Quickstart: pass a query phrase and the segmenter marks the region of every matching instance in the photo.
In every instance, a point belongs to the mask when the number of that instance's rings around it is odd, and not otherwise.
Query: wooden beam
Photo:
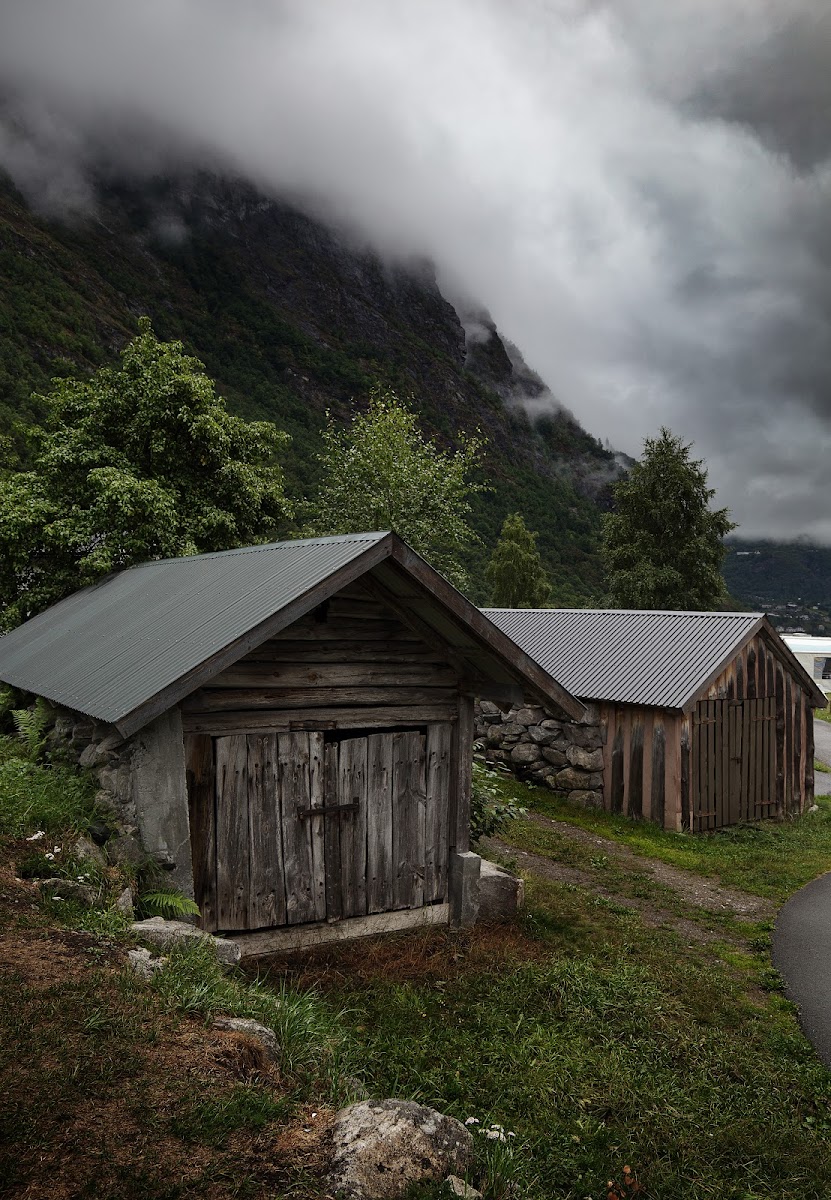
[[[258,731],[285,732],[300,730],[374,729],[412,727],[437,722],[458,720],[457,704],[437,704],[412,706],[389,706],[358,708],[313,708],[281,711],[265,710],[213,713],[184,713],[182,717],[184,731],[188,733],[209,733],[219,736],[229,733]]]
[[[243,960],[265,955],[283,953],[329,943],[349,940],[360,937],[375,936],[416,928],[450,924],[450,904],[444,903],[416,909],[374,914],[332,922],[324,922],[286,928],[234,935],[232,940],[239,945]]]

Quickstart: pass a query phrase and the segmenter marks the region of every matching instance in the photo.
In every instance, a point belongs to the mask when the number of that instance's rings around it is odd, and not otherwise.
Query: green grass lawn
[[[15,1186],[36,1198],[57,1194],[142,1200],[269,1195],[310,1198],[320,1192],[304,1158],[292,1159],[283,1136],[348,1098],[364,1087],[371,1095],[415,1098],[472,1123],[477,1154],[469,1176],[490,1200],[605,1200],[612,1179],[622,1195],[664,1200],[823,1200],[831,1194],[831,1075],[817,1061],[770,965],[768,928],[713,916],[709,944],[668,927],[651,928],[621,901],[635,894],[678,915],[685,906],[643,872],[522,819],[502,835],[518,849],[536,836],[535,851],[602,876],[609,897],[587,887],[529,876],[525,915],[513,925],[464,931],[437,930],[359,942],[261,965],[259,977],[223,975],[200,954],[179,956],[148,985],[124,975],[116,964],[125,937],[123,923],[49,901],[33,910],[23,884],[4,883],[7,925],[26,954],[0,974],[0,1066],[6,1071],[0,1104],[0,1158]],[[778,901],[831,864],[831,807],[790,823],[693,838],[566,806],[511,779],[498,778],[498,790],[551,816],[594,830],[643,854]],[[6,824],[5,854],[29,853],[20,837],[33,827],[80,826],[90,817],[90,792],[61,774],[36,765],[0,771],[0,825]],[[274,1079],[236,1062],[230,1073],[217,1043],[202,1042],[212,1012],[256,1015],[277,1027],[284,1054]],[[45,938],[58,949],[71,936],[56,960],[65,974],[49,986],[30,967]],[[646,1191],[623,1187],[624,1165],[632,1169]],[[95,1175],[80,1174],[81,1157]]]

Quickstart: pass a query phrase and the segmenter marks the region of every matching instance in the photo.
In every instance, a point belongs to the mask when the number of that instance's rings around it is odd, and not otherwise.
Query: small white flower
[[[45,831],[39,830],[25,840],[32,842],[40,840],[46,836]]]
[[[47,860],[54,860],[55,855],[51,852],[47,852],[44,856]]]
[[[58,855],[61,851],[61,847],[58,845],[53,847],[53,853]]]
[[[51,898],[53,901],[62,902],[64,898],[60,896],[54,894]]]
[[[464,1124],[468,1126],[475,1124],[479,1124],[479,1119],[475,1117],[469,1117],[465,1119]]]

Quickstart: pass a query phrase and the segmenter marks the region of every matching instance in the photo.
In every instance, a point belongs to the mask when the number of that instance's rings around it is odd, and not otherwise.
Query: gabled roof
[[[713,677],[718,675],[746,641],[762,629],[769,644],[816,701],[816,687],[761,613],[558,609],[550,610],[484,609],[485,614],[572,693],[584,699],[683,709],[689,706]]]
[[[584,707],[492,624],[452,586],[394,534],[382,532],[274,543],[203,555],[153,561],[123,571],[74,594],[0,638],[0,680],[116,726],[128,735],[348,584],[372,571],[415,612],[420,620],[469,667],[472,677],[524,685],[578,719]]]

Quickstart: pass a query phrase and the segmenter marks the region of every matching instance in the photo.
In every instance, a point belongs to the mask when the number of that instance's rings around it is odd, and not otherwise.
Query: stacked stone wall
[[[588,704],[586,716],[580,724],[553,717],[541,707],[527,705],[515,706],[505,713],[491,702],[483,701],[476,705],[475,723],[476,741],[487,761],[504,766],[526,781],[544,785],[576,802],[592,807],[603,807],[603,732],[596,707]]]

